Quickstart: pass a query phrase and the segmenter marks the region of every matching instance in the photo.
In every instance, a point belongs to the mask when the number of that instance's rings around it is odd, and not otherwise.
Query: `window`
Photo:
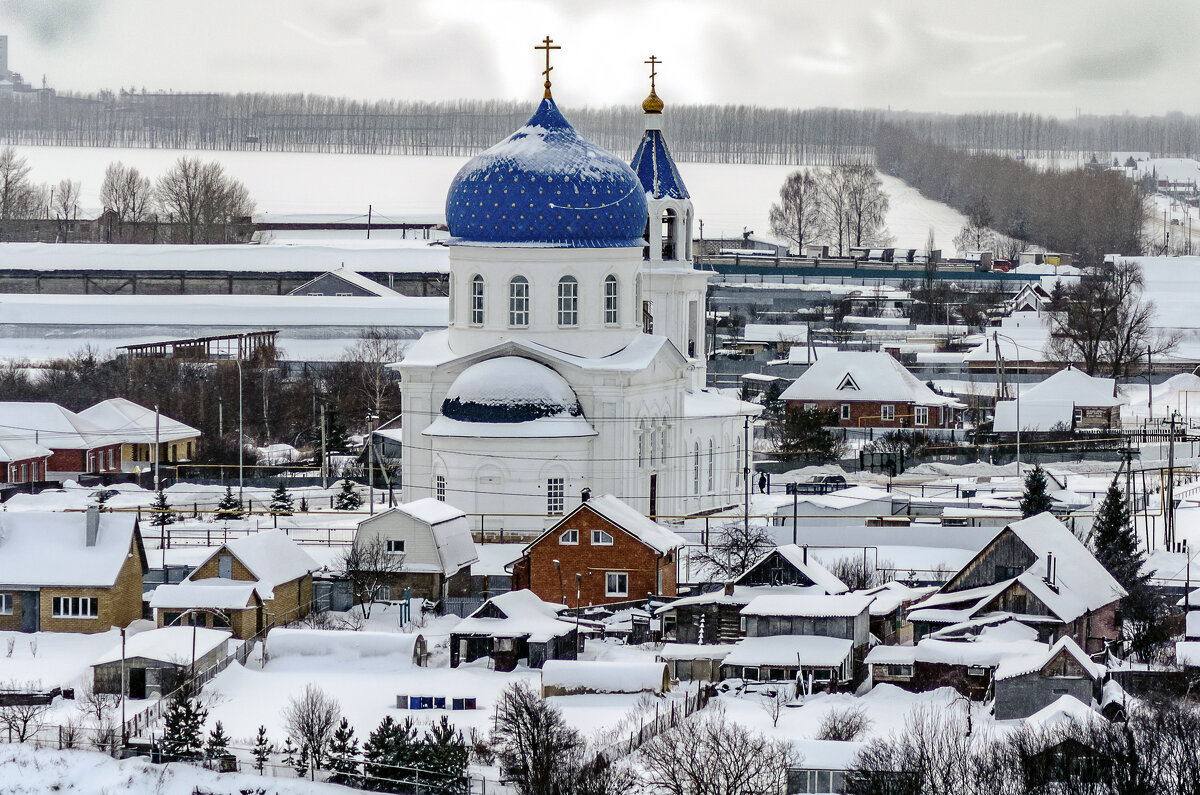
[[[913,665],[891,664],[885,667],[887,676],[901,678],[912,678],[913,674]]]
[[[8,593],[0,594],[0,615],[13,615],[13,599],[12,594]]]
[[[591,545],[613,545],[613,539],[612,535],[602,530],[592,530],[591,535]]]
[[[435,496],[437,500],[445,502],[446,498],[446,477],[440,474],[435,477]]]
[[[851,404],[843,403],[841,406],[841,420],[845,421],[849,421],[851,418]]]
[[[52,601],[52,617],[61,618],[96,618],[98,614],[98,599],[93,597],[54,597]]]
[[[914,408],[914,417],[915,425],[922,426],[928,425],[929,419],[929,408],[925,406],[918,406]]]
[[[700,479],[701,457],[700,446],[698,442],[694,442],[693,480],[693,493],[698,494],[700,490]]]
[[[1074,411],[1074,421],[1077,425],[1083,421],[1084,413],[1082,409],[1076,408]]]
[[[803,404],[803,409],[806,411],[816,411],[818,407],[817,403],[807,402]]]
[[[895,406],[891,404],[883,404],[880,409],[880,420],[886,422],[890,422],[895,420]]]
[[[638,466],[641,467],[645,465],[645,460],[646,444],[647,440],[646,435],[647,433],[644,422],[641,422],[637,439],[637,446]]]
[[[386,550],[388,554],[404,554],[406,542],[402,539],[386,539]]]
[[[938,422],[940,426],[944,426],[946,423],[945,406],[939,406],[938,417]]]
[[[522,276],[516,276],[509,282],[509,317],[508,326],[513,327],[526,327],[529,323],[529,284],[526,278]]]
[[[561,534],[559,541],[560,545],[577,545],[579,542],[579,531],[576,529],[568,529]]]
[[[715,489],[715,446],[713,441],[709,439],[708,446],[707,479],[707,492],[712,493]]]
[[[606,596],[628,596],[628,574],[621,572],[610,572],[606,574]]]
[[[504,638],[496,637],[493,642],[493,649],[497,652],[509,652],[513,650],[513,638]]]
[[[484,324],[485,317],[484,312],[484,296],[485,282],[481,275],[477,274],[471,279],[470,302],[470,310],[469,321],[471,325],[480,326]]]
[[[558,282],[558,326],[563,327],[573,327],[578,325],[578,284],[576,278],[569,276],[565,276]]]
[[[981,676],[986,676],[988,672],[988,669],[984,667],[976,667],[972,666],[967,668],[967,675],[972,676],[980,677]]]
[[[563,515],[565,504],[565,479],[562,477],[555,477],[547,479],[547,513],[550,515]]]
[[[617,325],[619,322],[619,291],[617,278],[613,275],[608,275],[604,281],[604,323],[607,325]]]
[[[665,424],[660,426],[659,433],[659,455],[660,463],[665,464],[667,459],[667,427]]]

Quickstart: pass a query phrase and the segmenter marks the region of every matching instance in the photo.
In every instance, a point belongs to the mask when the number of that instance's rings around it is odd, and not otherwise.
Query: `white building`
[[[450,186],[445,213],[450,233],[450,328],[425,334],[396,366],[402,377],[404,500],[433,496],[487,518],[474,520],[490,528],[541,530],[577,503],[583,490],[614,494],[648,515],[677,516],[734,504],[744,472],[746,420],[761,409],[705,390],[704,311],[706,276],[692,267],[690,246],[694,209],[660,131],[662,103],[653,91],[644,104],[647,127],[631,166],[579,135],[563,117],[548,93],[527,125],[463,167]]]

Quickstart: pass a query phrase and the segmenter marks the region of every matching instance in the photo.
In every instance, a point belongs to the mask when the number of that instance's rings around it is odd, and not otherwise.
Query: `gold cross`
[[[651,91],[654,92],[655,88],[656,65],[663,63],[652,54],[649,59],[643,62],[651,66],[650,78],[651,76]]]
[[[550,51],[561,49],[562,46],[552,45],[552,40],[548,35],[544,40],[542,45],[533,47],[536,50],[545,50],[546,66],[544,72],[545,80],[544,87],[545,89],[544,98],[551,98],[551,88],[550,73],[553,68],[550,64]]]

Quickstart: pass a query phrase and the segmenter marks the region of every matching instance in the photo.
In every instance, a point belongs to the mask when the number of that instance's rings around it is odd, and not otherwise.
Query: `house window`
[[[606,574],[606,596],[628,596],[628,574],[621,572],[610,572]]]
[[[929,408],[925,406],[918,406],[914,408],[914,421],[916,426],[924,426],[928,425],[929,417]]]
[[[895,420],[895,406],[892,404],[883,404],[880,408],[880,420],[886,422],[890,422]]]
[[[435,496],[437,500],[445,502],[446,500],[446,477],[440,474],[435,477]]]
[[[851,404],[847,403],[843,403],[841,406],[841,420],[845,421],[849,421],[851,418]]]
[[[901,678],[912,678],[913,674],[913,665],[891,664],[885,667],[887,676]]]
[[[559,541],[560,545],[577,545],[579,542],[579,531],[576,529],[568,529],[561,534]]]
[[[604,281],[604,321],[606,325],[617,325],[619,322],[619,297],[618,282],[616,276],[612,275],[608,275]]]
[[[578,284],[576,278],[569,276],[565,276],[558,282],[558,326],[563,327],[573,327],[578,325]]]
[[[526,278],[522,276],[516,276],[509,282],[509,319],[508,326],[513,327],[526,327],[529,323],[529,284]]]
[[[818,407],[818,403],[804,403],[802,408],[806,411],[815,411]]]
[[[938,422],[939,426],[944,426],[946,423],[945,406],[939,406],[938,417]]]
[[[592,530],[591,537],[591,545],[613,545],[613,539],[612,535],[602,530]]]
[[[470,321],[471,325],[479,326],[483,325],[485,319],[484,310],[484,296],[485,282],[481,275],[477,274],[472,277],[470,296]]]
[[[1084,413],[1082,409],[1076,408],[1074,411],[1074,421],[1077,425],[1082,422],[1084,417]]]
[[[565,504],[565,479],[561,477],[556,477],[547,479],[547,513],[550,515],[563,515]]]
[[[23,463],[19,467],[19,482],[25,482],[27,478],[27,465]]]
[[[405,549],[406,541],[402,539],[386,539],[386,550],[388,554],[405,554]]]
[[[972,666],[967,668],[967,675],[977,677],[986,676],[988,672],[988,669],[984,667],[976,667]]]
[[[52,601],[52,617],[59,618],[96,618],[98,614],[98,598],[90,597],[54,597]]]
[[[493,642],[493,650],[497,652],[511,652],[513,649],[513,638],[495,638]]]
[[[13,615],[13,599],[12,594],[8,593],[0,594],[0,615]]]

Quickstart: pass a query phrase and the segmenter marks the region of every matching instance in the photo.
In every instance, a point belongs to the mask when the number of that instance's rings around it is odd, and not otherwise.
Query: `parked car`
[[[787,494],[824,494],[848,488],[847,480],[841,475],[825,474],[811,476],[804,481],[787,484]]]

